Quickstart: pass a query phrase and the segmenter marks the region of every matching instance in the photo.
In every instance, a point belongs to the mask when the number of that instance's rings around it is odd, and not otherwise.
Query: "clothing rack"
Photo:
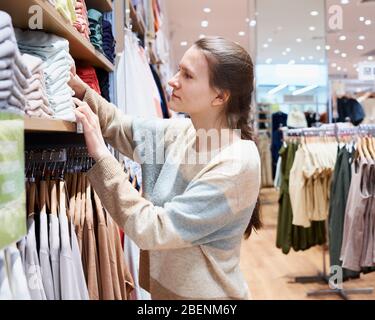
[[[291,129],[285,128],[281,128],[284,137],[300,137],[319,136],[323,137],[328,136],[333,136],[337,139],[341,136],[345,136],[349,135],[356,136],[369,135],[367,134],[375,135],[375,125],[361,125],[357,127],[352,127],[345,123],[336,124],[328,124],[321,127],[315,128]],[[372,294],[374,290],[371,286],[368,288],[354,288],[348,289],[340,288],[321,290],[313,290],[307,292],[307,296],[311,297],[316,296],[331,295],[333,294],[338,296],[345,300],[349,300],[349,294]],[[322,272],[318,272],[318,275],[308,276],[299,276],[294,278],[294,283],[299,283],[303,284],[312,283],[324,283],[330,285],[331,283],[331,276],[327,274],[326,265],[326,253],[327,249],[325,245],[322,248]]]

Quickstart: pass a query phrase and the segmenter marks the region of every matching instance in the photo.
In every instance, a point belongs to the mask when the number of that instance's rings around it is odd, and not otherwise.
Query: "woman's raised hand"
[[[73,98],[74,102],[77,106],[75,113],[77,122],[82,124],[85,138],[86,144],[89,154],[96,162],[105,157],[111,155],[104,141],[101,130],[98,116],[93,112],[87,103],[80,100],[76,98]]]

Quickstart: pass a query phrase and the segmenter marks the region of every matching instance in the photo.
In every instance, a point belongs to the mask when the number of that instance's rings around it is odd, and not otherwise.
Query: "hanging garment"
[[[117,103],[118,108],[127,114],[132,114],[130,115],[151,119],[158,117],[162,117],[162,113],[159,93],[151,72],[144,50],[139,46],[138,41],[130,31],[125,31],[125,46],[124,53],[121,55],[116,75],[117,77],[116,82],[118,98]]]
[[[282,133],[279,129],[281,128],[279,127],[284,127],[287,125],[287,121],[288,115],[280,111],[273,114],[272,115],[272,147],[271,145],[272,158],[273,176],[275,176],[276,169],[276,165],[279,157],[279,152],[282,146]]]
[[[362,102],[363,110],[364,108],[365,118],[362,124],[375,124],[375,98],[369,98]]]
[[[351,161],[352,155],[345,146],[340,148],[339,148],[331,189],[329,213],[329,246],[330,266],[340,266],[343,264],[340,260],[340,253],[342,245],[346,202],[342,199],[348,199],[348,195],[351,181]],[[358,278],[360,274],[344,268],[343,271],[343,279],[346,280],[350,278]]]
[[[39,255],[41,272],[44,289],[48,300],[55,300],[53,278],[51,264],[50,259],[50,255],[48,239],[48,227],[46,207],[46,198],[48,195],[47,185],[46,181],[40,181],[39,197],[40,195],[39,201],[41,208],[39,214]]]
[[[10,286],[8,277],[7,272],[7,268],[4,254],[4,250],[0,250],[0,300],[12,300],[13,298],[12,292]]]
[[[18,300],[29,300],[31,299],[23,265],[20,253],[16,246],[8,246],[4,251],[8,277],[10,290],[11,290],[13,299]],[[0,269],[2,268],[0,265]],[[0,293],[0,297],[2,296]]]
[[[262,187],[269,187],[273,186],[272,169],[272,162],[271,149],[270,151],[271,146],[271,142],[267,135],[260,135],[259,138],[258,145],[258,149],[260,153],[261,163],[262,167],[261,168],[261,183]]]
[[[343,261],[343,267],[354,271],[360,271],[361,267],[360,262],[364,244],[365,220],[366,212],[371,209],[371,195],[368,190],[369,168],[369,163],[367,159],[362,159],[359,161],[354,161],[352,165],[352,178],[346,207],[344,227],[343,240],[340,259]]]
[[[353,125],[357,126],[357,125],[361,124],[365,117],[365,114],[362,106],[356,99],[344,97],[337,99],[338,116],[339,114],[338,121],[339,122],[346,122],[350,121]]]

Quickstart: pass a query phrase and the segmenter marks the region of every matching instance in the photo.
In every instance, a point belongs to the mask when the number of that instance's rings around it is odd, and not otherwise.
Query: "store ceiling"
[[[258,0],[255,6],[255,0],[191,0],[187,1],[173,0],[165,0],[166,11],[168,16],[172,55],[175,66],[188,48],[202,35],[220,35],[239,43],[254,54],[250,47],[256,43],[256,63],[294,63],[298,64],[305,63],[322,64],[328,57],[329,73],[334,76],[357,78],[356,68],[359,62],[371,59],[375,60],[375,0],[368,4],[360,4],[361,0]],[[338,31],[330,31],[324,35],[327,22],[323,14],[325,1],[327,10],[333,5],[340,5],[343,9],[343,29]],[[200,25],[203,20],[208,20],[208,27],[204,28]],[[203,8],[211,8],[211,13],[204,12]],[[371,20],[372,24],[366,25],[365,20]],[[257,25],[251,24],[251,20],[257,20]],[[311,11],[316,11],[318,15],[312,15]],[[340,40],[340,36],[345,36],[346,40]],[[363,46],[363,50],[358,49],[359,44]],[[359,40],[359,36],[364,36],[364,40]],[[360,21],[359,17],[364,17],[364,21]],[[240,30],[245,33],[241,37]]]
[[[213,36],[219,35],[239,43],[248,50],[249,48],[249,25],[247,21],[249,9],[247,0],[190,0],[186,1],[176,0],[165,0],[169,25],[170,36],[174,65],[179,62],[185,52],[195,41],[199,39],[200,35]],[[200,23],[205,20],[208,21],[208,27],[204,28]],[[203,10],[205,8],[210,8],[211,12],[206,14]],[[246,35],[240,36],[238,33],[244,31]],[[181,42],[186,42],[186,45],[181,46]]]

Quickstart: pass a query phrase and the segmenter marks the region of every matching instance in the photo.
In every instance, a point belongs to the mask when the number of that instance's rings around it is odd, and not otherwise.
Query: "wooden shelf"
[[[88,10],[89,9],[95,9],[101,12],[108,12],[113,10],[112,7],[112,1],[110,0],[85,0],[85,2]]]
[[[65,20],[47,0],[0,0],[0,9],[10,14],[14,26],[23,29],[29,29],[29,19],[31,16],[28,11],[31,6],[38,5],[43,10],[43,31],[55,34],[69,40],[70,52],[73,58],[89,63],[96,67],[100,67],[108,71],[113,71],[114,67],[112,63],[101,53],[95,49],[93,45],[78,32],[69,22]],[[94,2],[102,2],[105,0],[96,0]]]
[[[57,132],[76,133],[77,131],[77,127],[76,123],[60,120],[55,120],[36,118],[25,117],[25,131],[30,132]]]

